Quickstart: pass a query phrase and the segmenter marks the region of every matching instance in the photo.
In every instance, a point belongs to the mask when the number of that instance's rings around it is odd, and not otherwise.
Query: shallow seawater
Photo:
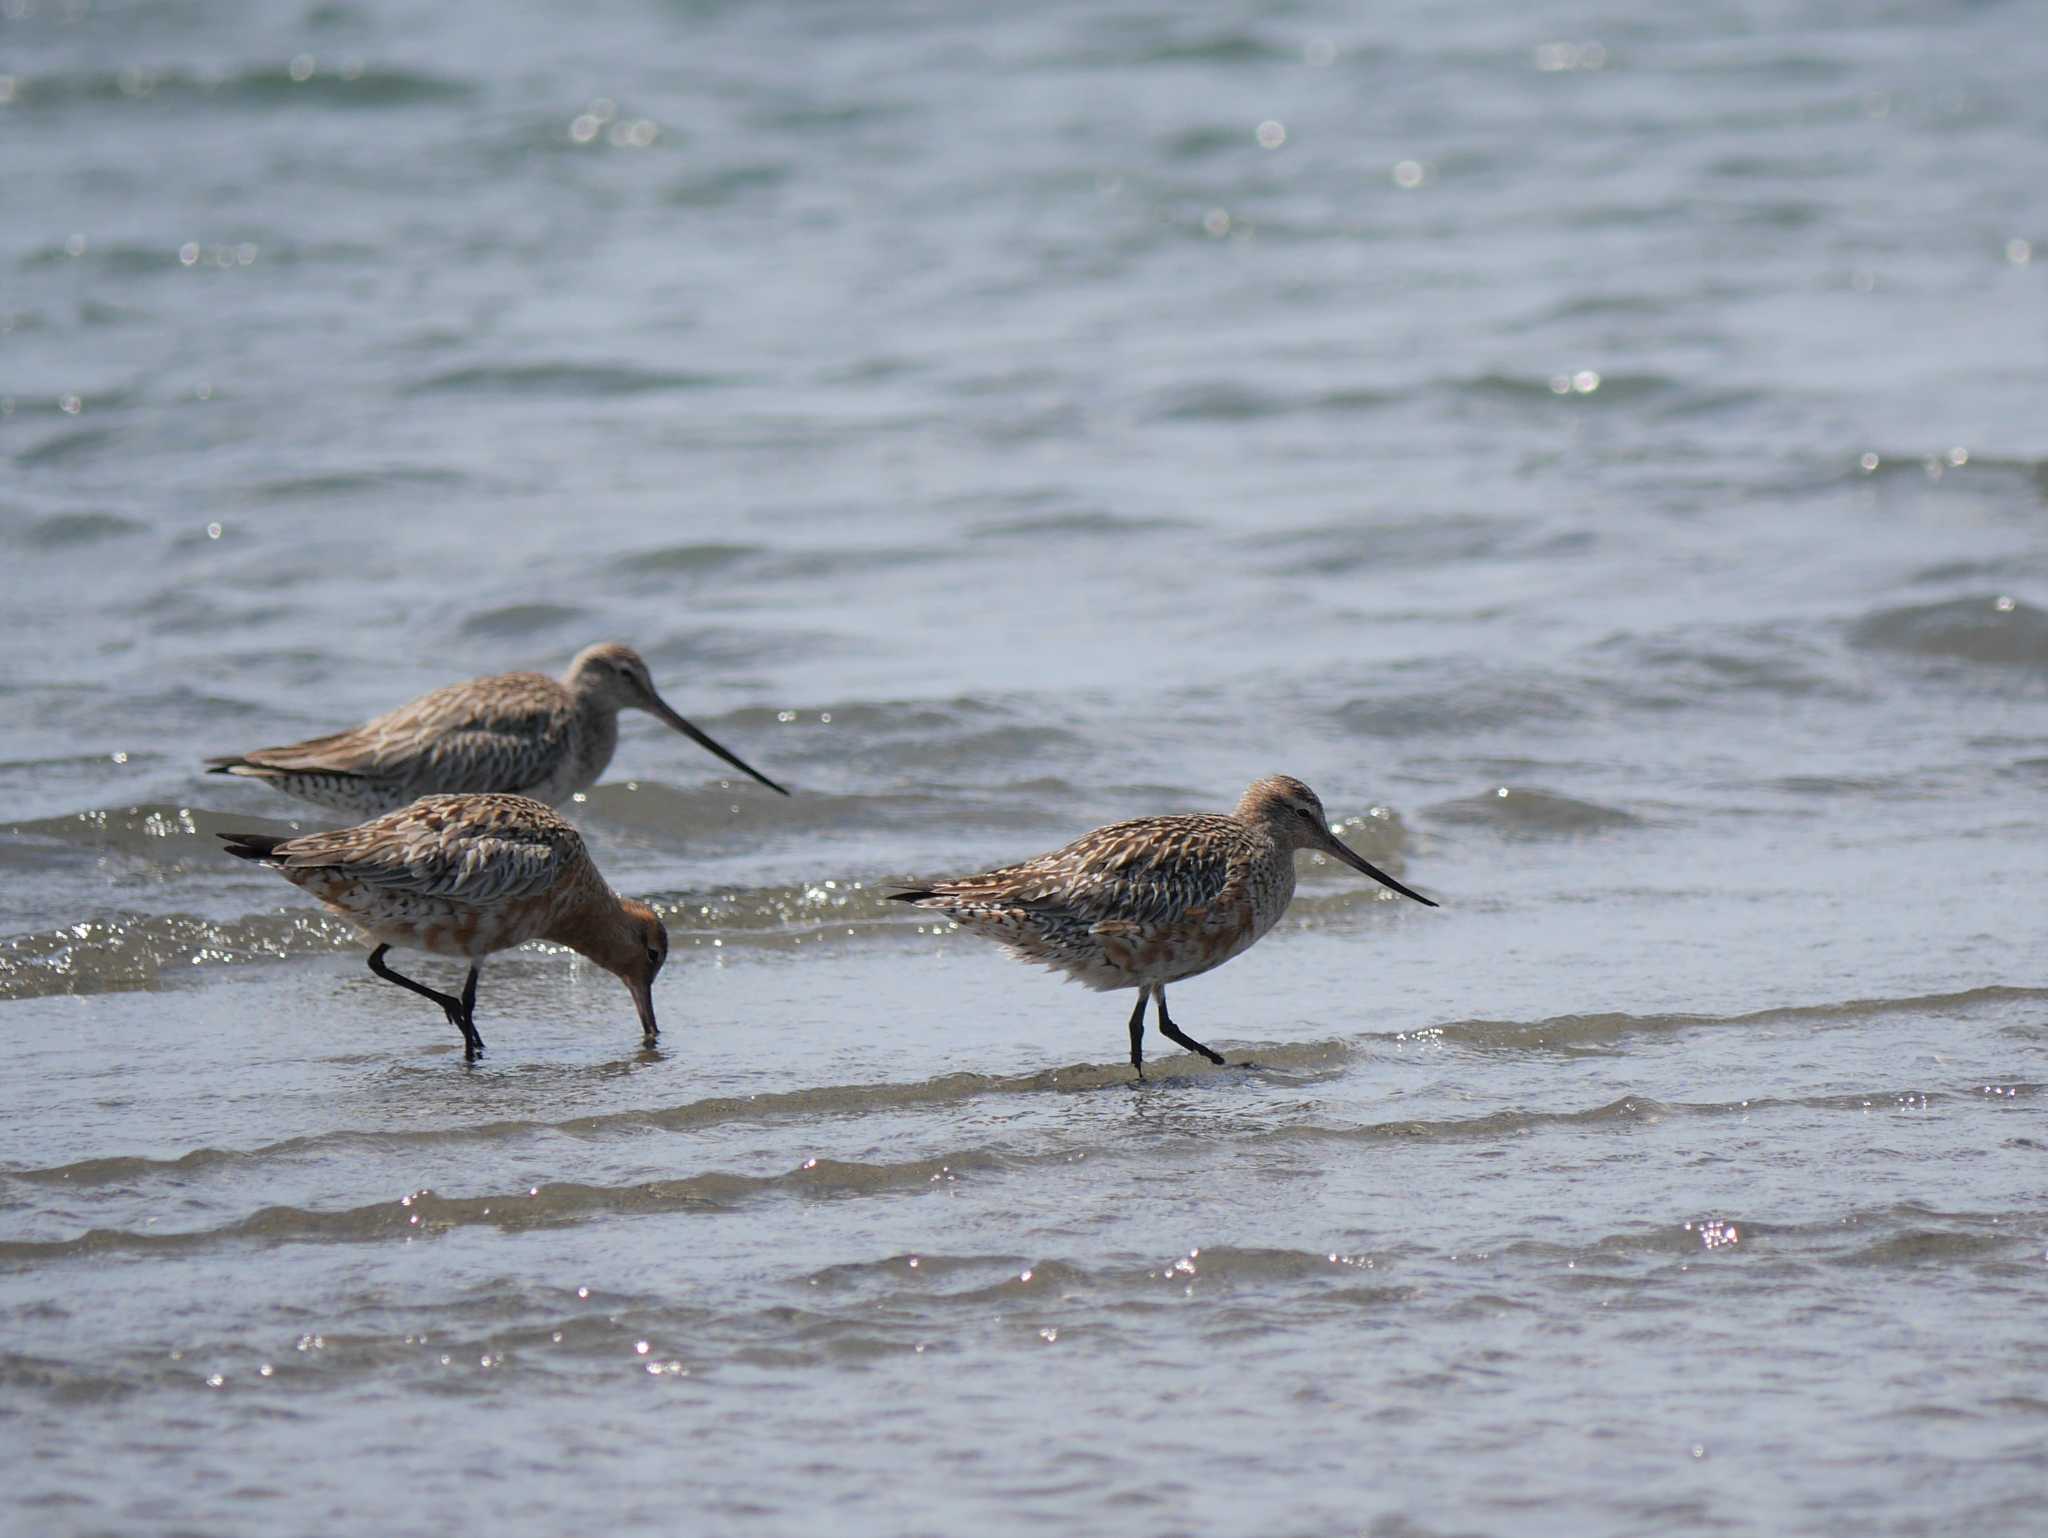
[[[2047,1491],[2048,930],[2048,226],[2048,42],[2018,7],[1163,7],[730,4],[627,0],[545,9],[11,0],[0,6],[0,1009],[0,1530],[42,1533],[727,1533],[1560,1534],[2022,1531]],[[458,677],[565,660],[595,639],[634,643],[680,710],[798,794],[776,799],[639,717],[577,816],[613,884],[656,901],[675,936],[651,1052],[617,983],[564,953],[517,952],[485,969],[476,1066],[432,1007],[369,976],[354,938],[273,876],[221,857],[217,830],[321,825],[319,810],[198,772],[203,757],[334,729]],[[1246,957],[1173,991],[1174,1016],[1233,1066],[1153,1048],[1149,1083],[1124,1062],[1127,997],[1087,994],[883,898],[893,881],[986,868],[1128,814],[1227,805],[1269,770],[1314,784],[1352,844],[1444,905],[1428,912],[1306,857],[1290,917]]]

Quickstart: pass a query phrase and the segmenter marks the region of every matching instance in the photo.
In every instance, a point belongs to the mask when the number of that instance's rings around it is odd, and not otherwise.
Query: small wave
[[[1121,1088],[1147,1094],[1182,1077],[1224,1080],[1247,1069],[1215,1069],[1194,1055],[1164,1054],[1148,1062],[1148,1084],[1136,1087],[1127,1062],[1078,1063],[1021,1074],[993,1075],[959,1072],[919,1081],[824,1086],[741,1096],[721,1096],[669,1106],[607,1112],[554,1122],[507,1120],[433,1129],[339,1130],[296,1137],[247,1149],[201,1147],[174,1158],[114,1154],[47,1167],[6,1169],[3,1178],[41,1185],[88,1186],[125,1184],[148,1178],[178,1178],[226,1167],[298,1161],[337,1148],[391,1147],[444,1148],[479,1143],[492,1145],[545,1132],[583,1139],[648,1131],[687,1132],[736,1123],[767,1125],[861,1118],[880,1113],[953,1108],[984,1097],[1083,1094]],[[1312,1078],[1334,1072],[1355,1055],[1355,1049],[1341,1040],[1263,1045],[1254,1076],[1291,1075]]]
[[[1656,1124],[1679,1114],[1727,1114],[1729,1106],[1674,1106],[1643,1096],[1624,1096],[1615,1101],[1580,1110],[1545,1112],[1511,1109],[1466,1118],[1408,1119],[1351,1126],[1309,1126],[1284,1128],[1257,1135],[1270,1141],[1348,1143],[1417,1140],[1476,1140],[1494,1142],[1547,1127],[1606,1128],[1625,1130]]]
[[[240,488],[240,496],[251,502],[263,504],[285,501],[317,501],[394,492],[414,488],[446,487],[459,484],[465,479],[459,471],[418,467],[392,467],[372,470],[339,471],[278,477],[252,482]]]
[[[1435,388],[1451,396],[1531,404],[1550,402],[1581,407],[1668,400],[1688,394],[1680,381],[1659,374],[1596,374],[1587,379],[1580,370],[1568,375],[1513,375],[1496,372],[1436,381]]]
[[[1246,145],[1246,134],[1234,125],[1201,124],[1181,129],[1168,134],[1159,145],[1163,157],[1171,161],[1195,161],[1230,152],[1242,155]]]
[[[21,265],[27,268],[68,267],[93,268],[125,277],[154,272],[172,273],[182,269],[175,247],[118,242],[96,243],[80,253],[61,243],[43,244],[22,255]],[[89,325],[119,325],[146,316],[147,312],[102,300],[90,300],[81,305],[79,319]]]
[[[756,119],[763,127],[793,131],[799,135],[814,132],[836,133],[893,122],[913,113],[913,109],[906,102],[872,99],[831,102],[816,100],[795,101],[757,114]]]
[[[1795,774],[1769,778],[1760,782],[1764,787],[1802,796],[1829,797],[1852,795],[1876,797],[1909,793],[1909,782],[1897,777]]]
[[[664,577],[720,573],[740,562],[766,554],[766,547],[712,542],[687,542],[634,551],[614,558],[606,564],[608,571],[621,575],[657,574]]]
[[[1237,380],[1221,380],[1178,387],[1158,398],[1151,413],[1162,421],[1237,422],[1302,413],[1352,414],[1394,404],[1405,398],[1402,392],[1358,386],[1332,390],[1292,393],[1266,390]]]
[[[155,990],[168,972],[185,977],[197,966],[238,965],[350,948],[358,942],[351,928],[314,910],[224,923],[182,914],[120,917],[79,922],[54,930],[0,939],[0,1000]]]
[[[290,834],[300,829],[298,823],[286,823],[260,815],[245,815],[161,804],[141,804],[24,821],[7,826],[12,836],[150,859],[159,862],[181,862],[202,854],[210,861],[219,854],[213,836],[222,832],[245,830]]]
[[[1859,646],[1920,656],[2002,665],[2048,665],[2048,611],[2010,595],[1987,594],[1927,604],[1883,609],[1866,616],[1851,628],[1850,639]]]
[[[1571,295],[1548,304],[1530,320],[1513,329],[1531,330],[1552,322],[1584,320],[1611,316],[1634,317],[1663,315],[1671,309],[1673,302],[1669,296],[1644,292],[1618,292],[1605,290]]]
[[[269,107],[293,103],[362,109],[462,101],[474,91],[466,81],[387,65],[319,70],[297,79],[281,60],[276,67],[223,74],[176,67],[46,73],[19,79],[10,109],[16,112],[83,104],[143,107],[150,103],[203,103],[210,105]]]
[[[464,617],[460,625],[461,634],[470,636],[530,638],[537,633],[556,631],[572,624],[587,625],[590,611],[578,606],[549,603],[518,603],[477,611]]]
[[[1182,532],[1191,527],[1186,520],[1163,516],[1144,517],[1121,515],[1102,509],[1069,509],[1028,516],[1003,518],[971,528],[969,535],[976,539],[1021,539],[1118,538]]]
[[[1436,686],[1365,695],[1338,706],[1333,714],[1340,725],[1355,734],[1378,740],[1403,740],[1448,735],[1460,737],[1499,728],[1557,724],[1583,718],[1592,707],[1586,691],[1551,676],[1499,674],[1446,678]]]
[[[13,460],[20,469],[35,469],[64,464],[96,454],[114,443],[118,434],[111,427],[81,427],[47,435],[38,442],[16,453]]]
[[[970,1151],[944,1158],[887,1163],[812,1159],[787,1172],[760,1176],[715,1172],[617,1187],[562,1183],[533,1187],[524,1192],[448,1198],[426,1190],[397,1200],[327,1212],[288,1205],[263,1208],[236,1222],[212,1228],[180,1231],[95,1229],[68,1239],[0,1241],[0,1263],[34,1263],[111,1253],[176,1251],[236,1242],[367,1242],[433,1235],[469,1226],[487,1226],[510,1232],[565,1225],[593,1216],[724,1209],[766,1191],[799,1196],[869,1195],[939,1189],[964,1175],[998,1169],[1004,1161],[994,1154]]]
[[[795,173],[791,165],[781,162],[758,162],[750,164],[709,169],[681,177],[669,183],[662,193],[662,200],[671,206],[694,208],[720,207],[750,195],[770,191],[785,184]]]
[[[1426,809],[1429,815],[1441,821],[1489,827],[1511,834],[1527,836],[1567,836],[1602,832],[1641,825],[1642,819],[1629,812],[1542,789],[1502,786],[1475,795],[1440,803]]]
[[[1679,1013],[1636,1015],[1616,1012],[1563,1015],[1530,1022],[1471,1020],[1452,1022],[1398,1039],[1441,1040],[1465,1044],[1482,1051],[1578,1050],[1613,1047],[1630,1036],[1722,1027],[1743,1027],[1804,1021],[1851,1022],[1896,1013],[1933,1013],[2048,1000],[2048,989],[1992,985],[1949,993],[1782,1006],[1731,1016]]]
[[[1035,60],[1035,67],[1059,70],[1139,70],[1154,64],[1202,64],[1245,65],[1289,61],[1299,58],[1296,50],[1244,31],[1228,30],[1184,38],[1158,36],[1159,23],[1125,23],[1128,36],[1118,42],[1058,51]]]
[[[1626,674],[1642,679],[1633,692],[1640,703],[1653,708],[1674,708],[1717,697],[1740,698],[1755,695],[1792,699],[1827,697],[1853,702],[1866,696],[1825,673],[1827,655],[1815,643],[1772,627],[1756,627],[1708,636],[1692,634],[1616,635],[1596,648],[1604,656],[1617,655],[1626,663]]]
[[[404,394],[417,395],[452,393],[507,396],[606,397],[707,389],[731,382],[722,377],[698,373],[644,369],[625,365],[538,362],[523,364],[473,365],[432,375],[406,386]]]
[[[1408,519],[1350,521],[1244,542],[1247,553],[1263,559],[1278,557],[1270,569],[1281,575],[1331,577],[1398,567],[1419,567],[1484,561],[1502,554],[1523,526],[1520,521],[1469,514],[1445,514]]]
[[[106,511],[82,511],[53,514],[37,519],[23,527],[16,536],[19,543],[37,549],[52,550],[128,537],[148,532],[148,525],[134,519]]]
[[[1998,1233],[1911,1228],[1892,1234],[1836,1258],[1838,1264],[1861,1267],[1886,1267],[1942,1265],[1953,1261],[1983,1258],[2011,1250],[2018,1243],[2029,1242],[2010,1232]]]
[[[1056,1257],[903,1253],[881,1261],[828,1268],[808,1280],[819,1291],[850,1293],[870,1310],[877,1306],[919,1311],[960,1306],[981,1310],[991,1303],[1028,1305],[1036,1298],[1070,1300],[1078,1293],[1106,1293],[1143,1301],[1158,1298],[1164,1286],[1183,1296],[1196,1289],[1242,1295],[1248,1302],[1268,1293],[1289,1312],[1311,1303],[1374,1308],[1417,1301],[1426,1291],[1414,1284],[1365,1282],[1410,1257],[1408,1248],[1305,1250],[1208,1245],[1128,1263],[1086,1265]]]

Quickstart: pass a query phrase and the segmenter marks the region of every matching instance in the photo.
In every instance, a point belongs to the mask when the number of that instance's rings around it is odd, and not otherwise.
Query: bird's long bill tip
[[[1330,844],[1330,852],[1345,863],[1370,877],[1387,888],[1422,905],[1434,908],[1440,906],[1437,902],[1421,895],[1370,863],[1333,837]]]
[[[649,700],[649,711],[673,729],[689,738],[703,748],[777,793],[787,796],[791,793],[783,786],[760,772],[725,748],[673,710],[657,694]]]
[[[628,986],[633,997],[644,1037],[651,1039],[659,1033],[651,993],[651,983],[629,982]]]

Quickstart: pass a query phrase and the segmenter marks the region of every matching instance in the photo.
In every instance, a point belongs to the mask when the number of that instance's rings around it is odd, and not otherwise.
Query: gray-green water
[[[591,4],[577,8],[5,0],[0,17],[0,1011],[0,1528],[11,1533],[727,1533],[1510,1534],[2026,1532],[2048,1493],[2048,1153],[2043,831],[2048,831],[2048,105],[2039,19],[2023,4],[1333,7]],[[660,901],[675,936],[659,1054],[643,1055],[624,990],[567,956],[520,952],[486,969],[474,1072],[438,1012],[368,976],[359,946],[277,879],[220,857],[212,832],[297,817],[295,803],[197,773],[202,756],[335,728],[456,677],[564,660],[609,637],[641,646],[675,705],[799,794],[783,803],[635,717],[608,782],[577,810],[613,883]],[[1357,845],[1445,903],[1431,913],[1313,864],[1289,920],[1249,955],[1175,992],[1175,1016],[1251,1070],[1162,1055],[1144,1087],[1123,1066],[1125,998],[1085,994],[877,897],[888,882],[1025,856],[1117,815],[1227,804],[1269,769],[1315,784]]]

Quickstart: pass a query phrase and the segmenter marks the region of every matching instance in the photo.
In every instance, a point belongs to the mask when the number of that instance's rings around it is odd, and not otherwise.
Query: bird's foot
[[[463,1038],[466,1061],[473,1062],[482,1054],[484,1043],[468,1014],[457,1002],[443,1006],[449,1022],[454,1025]]]

